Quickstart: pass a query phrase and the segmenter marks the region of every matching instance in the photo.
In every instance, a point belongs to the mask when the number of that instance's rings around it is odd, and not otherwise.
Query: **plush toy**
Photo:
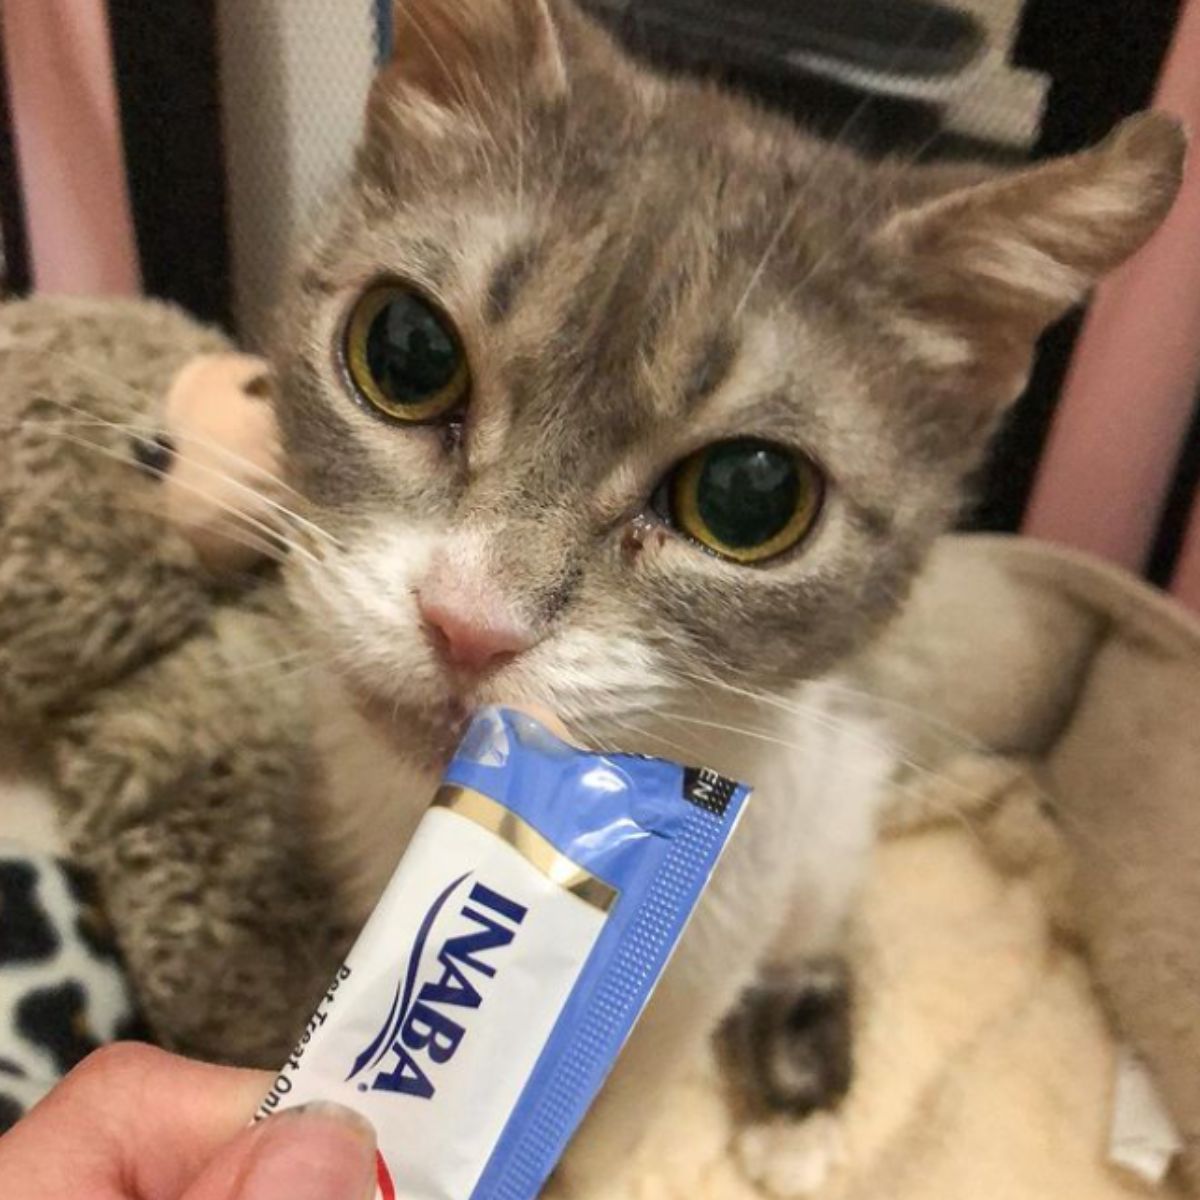
[[[341,933],[329,916],[328,891],[307,841],[306,799],[311,789],[306,718],[293,677],[304,658],[290,638],[287,602],[273,563],[302,528],[287,518],[287,490],[276,479],[269,371],[263,361],[234,353],[227,340],[166,305],[142,301],[38,299],[0,307],[0,729],[44,764],[70,859],[96,880],[150,1030],[166,1045],[207,1058],[273,1067],[282,1061],[340,949]],[[86,1005],[72,1019],[87,1024]]]

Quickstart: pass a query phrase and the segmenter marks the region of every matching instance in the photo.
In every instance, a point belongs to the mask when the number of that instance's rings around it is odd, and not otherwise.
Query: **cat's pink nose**
[[[491,606],[481,605],[473,599],[457,598],[444,594],[436,586],[431,589],[422,588],[418,596],[419,608],[430,638],[439,654],[452,666],[475,673],[499,666],[531,647],[537,640],[531,632],[510,615]]]

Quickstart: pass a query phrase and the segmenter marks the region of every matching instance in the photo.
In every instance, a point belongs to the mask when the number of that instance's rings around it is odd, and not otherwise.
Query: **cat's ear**
[[[890,216],[874,236],[890,260],[903,262],[913,299],[928,316],[947,318],[1007,357],[1026,354],[1042,329],[1079,301],[1093,284],[1135,252],[1159,226],[1175,199],[1182,177],[1187,140],[1179,122],[1165,114],[1149,113],[1127,120],[1096,148],[1029,169],[954,186],[934,196],[917,199]]]
[[[511,97],[519,93],[548,99],[566,90],[566,69],[563,50],[549,0],[393,0],[393,54],[376,83],[372,104],[402,105],[407,99],[420,105],[433,105],[447,113],[486,119],[490,110],[511,108]]]

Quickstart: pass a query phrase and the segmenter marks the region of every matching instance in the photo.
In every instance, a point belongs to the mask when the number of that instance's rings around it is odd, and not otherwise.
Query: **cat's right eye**
[[[470,372],[463,346],[448,316],[417,290],[398,281],[373,285],[357,301],[345,328],[344,359],[351,384],[360,398],[375,410],[397,422],[427,424],[447,418],[462,406],[470,392]]]
[[[712,444],[677,465],[660,486],[651,503],[659,518],[714,554],[740,564],[757,565],[778,557],[800,543],[814,526],[821,510],[824,487],[820,470],[808,457],[782,446],[758,439],[740,438]]]

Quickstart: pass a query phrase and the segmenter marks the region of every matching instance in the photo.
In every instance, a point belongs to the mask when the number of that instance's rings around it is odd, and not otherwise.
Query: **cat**
[[[347,913],[365,917],[402,852],[468,712],[486,702],[540,701],[554,707],[581,741],[699,761],[756,785],[756,797],[655,997],[562,1167],[569,1187],[599,1190],[641,1135],[664,1085],[713,1032],[766,962],[832,952],[869,849],[874,805],[891,765],[885,744],[840,711],[824,681],[894,614],[933,539],[952,522],[991,433],[1023,386],[1038,333],[1144,242],[1168,211],[1180,179],[1184,137],[1169,117],[1135,118],[1095,150],[1013,174],[862,160],[706,83],[663,77],[635,63],[568,0],[399,0],[392,15],[398,52],[373,85],[355,167],[295,274],[279,332],[279,414],[289,472],[327,535],[318,556],[294,556],[289,579],[318,669],[311,690],[325,775],[319,818],[343,878]]]

